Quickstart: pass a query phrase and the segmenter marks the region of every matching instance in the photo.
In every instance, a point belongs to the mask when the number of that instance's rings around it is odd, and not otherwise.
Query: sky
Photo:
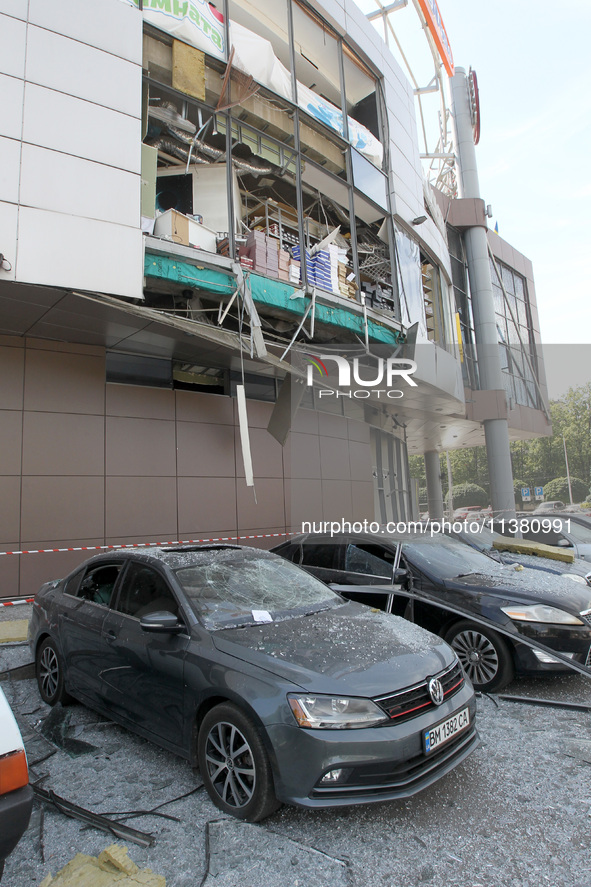
[[[481,194],[493,210],[492,226],[497,221],[500,235],[532,260],[543,341],[550,343],[591,343],[591,276],[588,271],[591,254],[591,231],[588,208],[591,204],[591,58],[588,47],[591,30],[591,2],[587,0],[535,0],[494,0],[440,0],[440,7],[457,65],[476,69],[480,91],[482,122],[481,139],[477,149]]]
[[[546,343],[590,345],[573,351],[572,378],[591,379],[591,226],[588,210],[591,206],[591,54],[588,47],[591,30],[591,0],[469,0],[437,0],[457,66],[476,70],[480,92],[481,138],[476,150],[482,198],[492,206],[491,228],[498,222],[499,234],[533,262],[542,340]],[[402,16],[419,21],[410,1],[407,9],[390,16],[396,28],[399,15],[404,49],[413,42]],[[364,11],[375,7],[373,0],[356,0]],[[562,362],[563,349],[551,349],[550,356]],[[417,45],[426,41],[419,33]]]

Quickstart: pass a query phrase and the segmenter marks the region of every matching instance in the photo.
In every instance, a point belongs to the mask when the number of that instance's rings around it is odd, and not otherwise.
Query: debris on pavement
[[[149,834],[110,820],[106,817],[83,808],[61,797],[51,790],[46,790],[37,785],[32,785],[33,790],[36,796],[53,805],[65,815],[78,819],[103,831],[109,832],[118,837],[124,838],[144,847],[151,846],[154,842],[154,837]]]
[[[577,702],[547,699],[538,698],[526,696],[520,696],[505,694],[495,694],[497,699],[530,705],[535,705],[554,708],[558,708],[568,710],[586,712],[591,712],[591,705]]]
[[[166,882],[164,877],[153,872],[148,868],[141,870],[128,856],[126,847],[114,844],[95,857],[79,853],[54,877],[49,873],[41,883],[40,887],[83,887],[110,887],[114,885],[125,887],[133,887],[137,885],[144,887],[166,887]]]
[[[4,621],[0,624],[0,644],[9,643],[17,643],[26,641],[28,632],[28,619],[18,619],[20,620]]]
[[[39,731],[44,738],[65,752],[71,757],[75,757],[97,751],[97,746],[82,740],[76,739],[68,735],[70,731],[70,720],[71,712],[58,703],[41,722]]]

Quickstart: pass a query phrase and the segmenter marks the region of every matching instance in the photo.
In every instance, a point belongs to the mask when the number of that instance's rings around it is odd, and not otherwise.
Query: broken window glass
[[[417,339],[423,341],[427,339],[427,330],[420,258],[420,250],[418,244],[400,229],[396,229],[396,241],[398,269],[398,281],[403,324],[408,327],[415,323],[419,324]]]

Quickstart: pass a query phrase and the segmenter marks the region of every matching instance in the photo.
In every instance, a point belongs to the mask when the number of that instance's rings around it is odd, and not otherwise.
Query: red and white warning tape
[[[4,607],[15,606],[21,604],[28,604],[33,602],[34,598],[28,598],[22,599],[14,600],[6,602],[0,602],[0,607]]]
[[[9,551],[0,551],[0,556],[83,551],[117,550],[150,547],[158,547],[172,545],[209,543],[252,540],[252,539],[273,538],[283,537],[296,534],[293,532],[279,533],[248,535],[231,537],[224,537],[184,540],[119,544],[96,546],[86,546],[31,550]],[[34,598],[27,598],[0,602],[0,607],[14,606],[33,602]]]
[[[249,540],[253,539],[272,538],[294,535],[294,531],[287,533],[279,533],[248,535],[243,536],[210,538],[156,542],[146,542],[92,546],[67,547],[30,550],[0,551],[0,556],[66,552],[85,551],[93,551],[166,546],[171,545],[194,544]]]

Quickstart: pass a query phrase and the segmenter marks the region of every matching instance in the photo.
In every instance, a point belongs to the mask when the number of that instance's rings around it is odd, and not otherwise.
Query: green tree
[[[454,483],[453,492],[453,502],[454,508],[469,506],[476,506],[485,507],[488,503],[488,495],[486,490],[476,484],[470,483],[463,483],[456,485]],[[446,494],[445,499],[446,504],[448,504],[449,494]]]
[[[565,442],[571,475],[586,480],[591,478],[591,384],[587,384],[574,389],[570,389],[561,399],[550,402],[549,408],[552,423],[553,435],[528,441],[519,441],[511,444],[514,474],[527,479],[527,486],[546,486],[549,482],[566,474],[565,451]]]
[[[544,490],[544,496],[546,501],[560,500],[567,504],[570,502],[568,480],[567,476],[554,479],[545,485]],[[587,496],[589,489],[588,483],[576,477],[571,476],[570,480],[573,499],[573,502],[579,502],[584,500]]]
[[[460,449],[450,452],[450,461],[454,486],[465,483],[472,483],[488,488],[489,483],[487,455],[485,446]]]
[[[555,437],[558,432],[565,439],[571,476],[585,479],[588,485],[591,474],[591,383],[575,388],[571,388],[560,402],[560,428],[553,428]]]
[[[516,487],[517,506],[520,507],[520,486],[546,486],[550,482],[566,475],[565,452],[565,442],[571,476],[583,480],[587,488],[582,496],[573,489],[573,497],[580,501],[587,496],[591,479],[591,383],[572,388],[558,400],[550,402],[549,408],[553,432],[553,436],[513,442],[510,446],[514,478],[523,478]],[[455,487],[465,483],[477,484],[485,490],[489,491],[488,463],[486,449],[482,446],[450,451],[450,461],[454,486],[454,505],[456,500]],[[423,456],[414,456],[410,458],[411,476],[418,477],[421,488],[426,485]],[[442,454],[440,464],[443,490],[445,495],[448,486],[445,454]],[[568,495],[549,497],[545,488],[545,498],[556,498],[568,502]]]

